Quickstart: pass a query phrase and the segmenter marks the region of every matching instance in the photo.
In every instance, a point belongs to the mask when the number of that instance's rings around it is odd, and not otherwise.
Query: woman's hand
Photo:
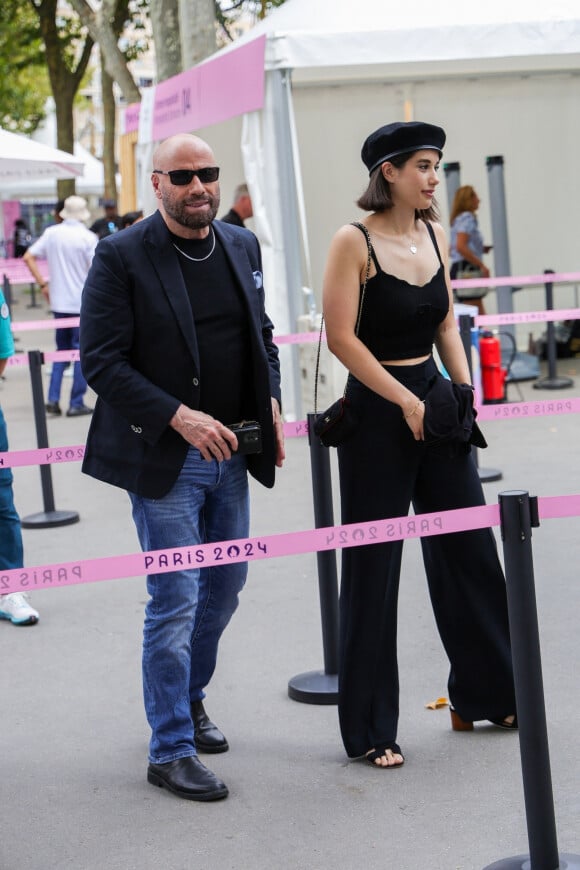
[[[424,434],[423,425],[425,410],[424,402],[416,397],[415,398],[414,402],[403,410],[403,418],[411,430],[416,441],[417,440],[424,440]]]

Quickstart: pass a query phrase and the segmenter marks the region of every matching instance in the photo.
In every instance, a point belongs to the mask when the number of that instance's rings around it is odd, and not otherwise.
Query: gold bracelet
[[[402,417],[406,420],[408,419],[416,413],[419,408],[423,403],[423,401],[422,400],[418,400],[416,404],[412,410],[407,414]]]

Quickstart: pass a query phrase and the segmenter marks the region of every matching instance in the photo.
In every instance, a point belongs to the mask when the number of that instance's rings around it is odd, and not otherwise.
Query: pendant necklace
[[[211,248],[208,254],[203,257],[199,258],[192,257],[186,253],[174,243],[172,243],[174,248],[181,254],[189,260],[196,262],[201,262],[207,260],[213,253],[215,248],[216,240],[215,232],[211,226],[211,230],[213,235],[213,240]]]
[[[414,256],[417,252],[417,246],[416,244],[412,239],[409,245],[409,250]]]

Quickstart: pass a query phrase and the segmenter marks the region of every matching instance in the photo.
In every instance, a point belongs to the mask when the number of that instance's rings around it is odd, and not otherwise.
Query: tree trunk
[[[126,60],[118,45],[118,37],[114,30],[113,24],[116,11],[116,0],[103,0],[100,8],[94,11],[87,0],[71,0],[72,5],[95,43],[99,45],[103,64],[111,78],[117,83],[125,99],[128,104],[140,101],[140,92],[128,68]]]
[[[157,79],[163,81],[183,71],[180,37],[180,24],[178,6],[179,0],[156,0],[151,4],[150,11],[151,22],[155,46]]]
[[[101,87],[104,125],[103,144],[103,152],[102,157],[104,168],[104,198],[117,200],[115,152],[116,110],[113,88],[113,81],[104,68],[104,64],[101,51]]]
[[[189,69],[215,52],[217,47],[216,20],[214,0],[179,0],[179,10],[181,30],[181,50],[184,69]]]

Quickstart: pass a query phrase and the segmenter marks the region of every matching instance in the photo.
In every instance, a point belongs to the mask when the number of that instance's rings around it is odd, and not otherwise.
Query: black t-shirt
[[[123,228],[122,220],[121,217],[110,218],[104,217],[99,219],[98,219],[91,225],[90,230],[96,234],[101,239],[106,237],[114,233]]]
[[[188,239],[172,236],[173,244],[179,248],[177,254],[189,297],[195,325],[200,361],[200,409],[227,425],[243,419],[253,419],[256,415],[251,360],[248,313],[241,289],[234,277],[222,247],[212,228],[206,240]],[[197,258],[191,261],[187,256]]]

